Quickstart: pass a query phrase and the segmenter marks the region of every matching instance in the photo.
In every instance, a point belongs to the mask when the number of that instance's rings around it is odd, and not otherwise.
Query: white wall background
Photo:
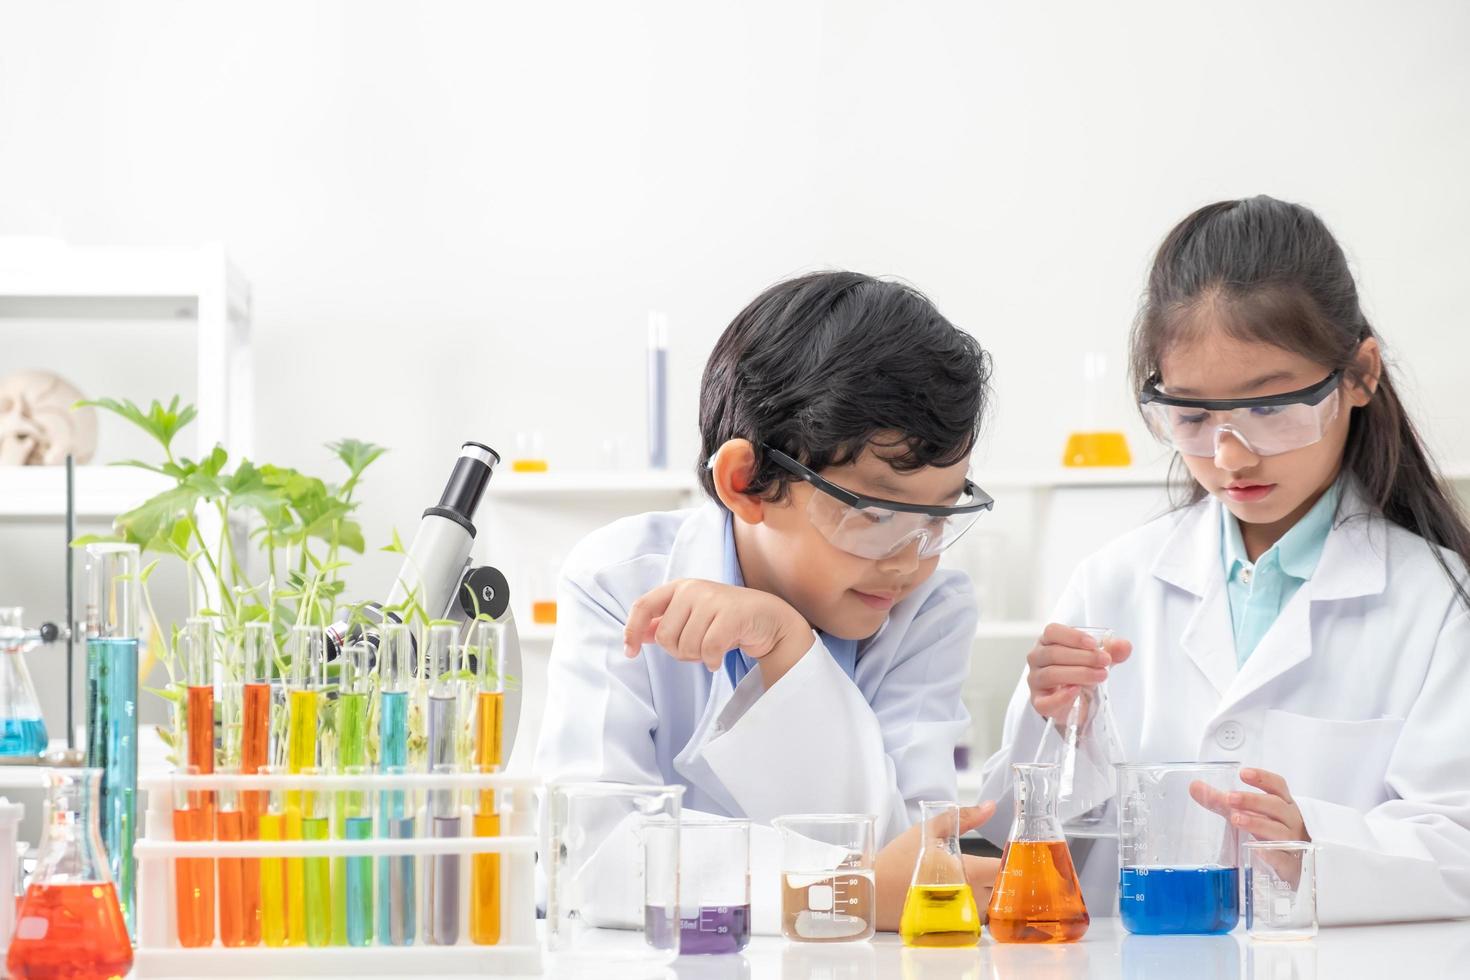
[[[693,465],[698,374],[714,338],[743,303],[772,280],[812,267],[843,266],[909,278],[995,353],[998,399],[978,469],[1053,465],[1078,410],[1080,351],[1104,350],[1119,364],[1150,252],[1174,221],[1207,200],[1266,192],[1319,208],[1352,255],[1372,318],[1388,340],[1430,439],[1448,461],[1470,461],[1464,385],[1470,360],[1470,180],[1470,6],[1458,0],[1197,3],[752,2],[738,3],[250,2],[0,4],[0,233],[54,234],[84,244],[189,244],[222,239],[255,287],[257,457],[322,470],[324,441],[351,434],[393,447],[367,484],[363,516],[371,542],[411,526],[439,488],[455,445],[465,437],[508,446],[517,429],[543,430],[554,466],[591,467],[603,438],[624,436],[634,457],[643,449],[643,320],[650,306],[668,310],[673,328],[673,460]],[[122,389],[161,396],[193,388],[143,339],[107,365]],[[52,357],[45,345],[0,340],[0,373]],[[0,558],[17,582],[36,540],[0,529]],[[1139,450],[1147,447],[1119,375],[1111,404]],[[361,574],[385,584],[395,562],[370,554]]]

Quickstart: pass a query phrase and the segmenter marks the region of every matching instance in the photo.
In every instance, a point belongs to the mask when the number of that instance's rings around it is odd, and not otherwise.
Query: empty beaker
[[[1239,913],[1239,834],[1226,817],[1206,807],[1198,798],[1211,790],[1224,794],[1239,789],[1237,762],[1200,762],[1196,763],[1124,764],[1117,767],[1119,809],[1120,917],[1128,931],[1143,934],[1212,934],[1228,932],[1237,924]]]
[[[659,974],[679,953],[679,852],[677,836],[660,829],[678,825],[684,787],[601,783],[556,783],[547,788],[546,829],[541,852],[548,865],[546,927],[548,971],[560,976],[630,980]]]
[[[1107,693],[1107,681],[1094,686],[1080,688],[1065,717],[1047,725],[1033,762],[1054,764],[1058,767],[1057,812],[1064,834],[1073,837],[1104,837],[1116,834],[1115,781],[1114,766],[1126,759]],[[1113,638],[1112,631],[1104,628],[1074,627],[1093,638],[1099,651]]]
[[[54,769],[48,773],[48,811],[38,860],[20,907],[6,963],[10,977],[121,977],[130,973],[133,957],[131,942],[103,850],[98,821],[102,772],[98,768]]]
[[[981,920],[966,874],[959,844],[959,807],[957,803],[922,801],[921,806],[921,846],[900,920],[900,935],[907,946],[975,946],[980,936]]]
[[[0,761],[10,758],[32,762],[47,749],[48,737],[35,689],[23,655],[40,643],[39,632],[25,630],[22,621],[23,610],[19,607],[0,607]]]
[[[673,923],[666,907],[650,904],[646,911],[647,928],[655,934],[674,925],[677,930],[680,955],[728,954],[738,952],[748,944],[751,926],[749,859],[750,825],[749,820],[685,815],[679,821],[665,820],[650,821],[643,832],[652,843],[655,863],[659,862],[670,846],[677,847],[679,862],[677,921]],[[656,936],[655,945],[663,945],[661,936]]]
[[[1318,928],[1316,903],[1315,844],[1301,841],[1250,841],[1243,844],[1243,858],[1245,877],[1244,893],[1246,928],[1252,939],[1275,940],[1309,939],[1316,935]]]
[[[1086,933],[1090,921],[1069,849],[1056,814],[1057,766],[1050,764],[1014,764],[1015,815],[988,908],[988,927],[996,942],[1038,943],[1075,942]]]
[[[842,942],[868,940],[875,932],[875,816],[868,814],[814,814],[777,817],[771,824],[782,836],[781,890],[782,896],[782,931],[786,938],[801,942]]]

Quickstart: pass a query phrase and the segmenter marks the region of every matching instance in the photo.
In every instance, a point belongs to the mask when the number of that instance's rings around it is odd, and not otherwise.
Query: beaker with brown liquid
[[[1005,943],[1062,943],[1078,941],[1085,933],[1090,922],[1071,856],[1056,813],[1058,767],[1052,764],[1019,764],[1012,767],[1015,773],[1015,817],[988,908],[988,924],[993,939]]]

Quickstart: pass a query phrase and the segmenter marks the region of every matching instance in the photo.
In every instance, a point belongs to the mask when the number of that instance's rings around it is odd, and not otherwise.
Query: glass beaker
[[[0,607],[0,758],[23,758],[29,762],[46,751],[48,736],[33,683],[23,656],[37,644],[22,626],[22,607]]]
[[[1192,795],[1210,789],[1226,793],[1240,788],[1237,762],[1200,762],[1196,763],[1124,764],[1117,766],[1119,810],[1120,916],[1128,931],[1143,934],[1217,934],[1234,929],[1239,917],[1239,834],[1227,818],[1205,807]]]
[[[1114,767],[1126,759],[1107,693],[1107,684],[1106,680],[1090,688],[1080,688],[1064,719],[1048,724],[1033,762],[1054,764],[1058,767],[1057,812],[1064,835],[1072,837],[1107,837],[1117,834]],[[1114,637],[1110,628],[1073,627],[1093,638],[1099,651]]]
[[[678,955],[679,855],[677,832],[684,787],[601,783],[559,783],[547,788],[546,833],[541,852],[549,864],[546,921],[548,972],[571,977],[635,979],[659,974]],[[675,833],[666,832],[671,822]]]
[[[1103,407],[1112,389],[1108,379],[1109,374],[1106,356],[1100,352],[1088,352],[1083,355],[1082,372],[1083,406],[1081,428],[1069,433],[1063,455],[1063,465],[1070,467],[1111,466],[1128,466],[1132,461],[1125,434],[1107,423],[1115,421]]]
[[[988,908],[988,926],[996,942],[1029,943],[1071,943],[1083,937],[1090,922],[1068,846],[1056,814],[1058,768],[1051,764],[1013,764],[1015,787],[1015,815]]]
[[[677,850],[679,866],[678,902],[673,910],[667,905],[650,903],[645,910],[646,928],[655,936],[654,945],[663,946],[661,931],[676,927],[680,955],[730,954],[738,952],[748,944],[751,926],[749,858],[750,828],[749,820],[686,815],[679,820],[651,820],[644,830],[657,862],[662,860],[660,852],[670,847]]]
[[[980,936],[981,920],[965,871],[959,844],[959,804],[951,802],[922,801],[920,805],[922,834],[920,850],[900,921],[900,933],[905,945],[949,947],[977,945]]]
[[[7,959],[7,968],[11,977],[55,977],[110,978],[128,975],[134,959],[129,935],[101,842],[98,820],[102,771],[96,768],[55,769],[48,773],[48,812],[37,864],[21,904]]]
[[[781,871],[783,936],[794,941],[829,943],[871,939],[875,930],[875,816],[866,814],[814,814],[777,817],[771,824],[782,836],[783,852]]]
[[[1300,841],[1250,841],[1243,844],[1245,876],[1244,896],[1246,927],[1252,939],[1273,940],[1311,939],[1318,931],[1315,864],[1316,844]]]

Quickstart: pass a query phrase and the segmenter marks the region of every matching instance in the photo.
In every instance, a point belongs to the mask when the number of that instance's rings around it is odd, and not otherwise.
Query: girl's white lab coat
[[[767,823],[779,814],[851,812],[876,815],[880,845],[915,822],[920,799],[953,799],[957,790],[952,750],[969,721],[960,698],[977,617],[971,583],[961,572],[939,571],[893,608],[882,629],[860,644],[854,679],[849,679],[816,637],[809,652],[768,691],[757,668],[732,689],[727,672],[677,660],[655,645],[647,645],[635,660],[623,656],[623,631],[629,608],[638,598],[665,582],[686,578],[722,580],[726,513],[712,504],[689,511],[653,513],[618,521],[585,539],[566,561],[558,596],[558,625],[549,668],[546,713],[536,757],[535,770],[543,779],[587,779],[686,786],[684,808]],[[751,838],[756,930],[776,932],[779,842],[769,827],[756,827]]]
[[[1470,618],[1422,538],[1376,516],[1349,486],[1313,577],[1300,588],[1244,665],[1238,669],[1221,555],[1221,504],[1211,499],[1153,522],[1115,542],[1079,566],[1053,616],[1058,623],[1111,627],[1134,644],[1131,658],[1111,671],[1108,692],[1130,761],[1231,760],[1283,774],[1318,852],[1319,918],[1333,924],[1470,916]],[[1011,815],[1009,763],[1033,759],[1045,724],[1031,707],[1024,676],[1008,709],[1002,750],[986,763],[983,798],[996,798],[1002,808],[983,831],[991,840],[1004,841]],[[1106,839],[1091,847],[1082,870],[1085,897],[1093,914],[1116,914],[1117,843]]]

